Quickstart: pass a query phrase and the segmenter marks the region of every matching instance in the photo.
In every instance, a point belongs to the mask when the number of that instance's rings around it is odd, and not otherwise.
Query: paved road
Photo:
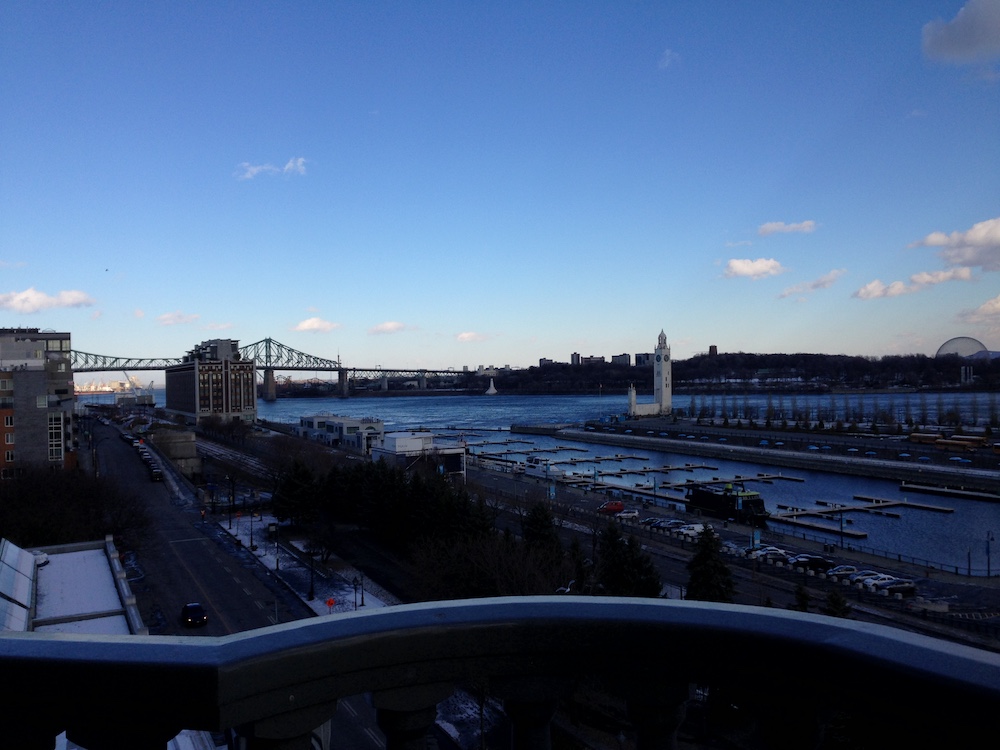
[[[312,616],[312,611],[260,566],[245,549],[233,546],[229,537],[210,519],[203,521],[200,512],[183,494],[171,492],[172,482],[151,482],[145,466],[132,447],[118,438],[117,428],[97,424],[94,433],[97,459],[103,475],[114,479],[123,491],[138,496],[151,516],[152,523],[132,561],[130,583],[142,616],[151,633],[157,635],[195,634],[200,635],[222,635]],[[180,608],[189,601],[201,601],[209,611],[209,623],[204,629],[186,630],[179,623]]]

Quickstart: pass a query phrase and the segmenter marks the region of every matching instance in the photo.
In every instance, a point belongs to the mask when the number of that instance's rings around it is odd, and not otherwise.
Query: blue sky
[[[359,367],[532,366],[540,359],[652,351],[663,328],[678,360],[706,351],[845,353],[853,355],[930,354],[953,336],[973,336],[1000,350],[1000,0],[869,2],[555,2],[41,3],[9,0],[0,9],[0,325],[69,330],[78,351],[129,357],[177,357],[207,338],[236,338],[244,345],[269,337],[297,349]]]

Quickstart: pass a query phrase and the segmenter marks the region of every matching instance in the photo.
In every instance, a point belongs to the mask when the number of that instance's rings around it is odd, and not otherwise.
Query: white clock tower
[[[654,401],[650,404],[636,404],[636,388],[631,384],[628,393],[628,414],[633,417],[638,416],[650,416],[667,415],[672,413],[672,366],[670,350],[665,333],[661,330],[658,339],[658,343],[654,353]]]
[[[672,367],[670,350],[665,333],[662,329],[658,338],[658,343],[654,353],[654,401],[659,407],[659,414],[669,414],[672,410]]]

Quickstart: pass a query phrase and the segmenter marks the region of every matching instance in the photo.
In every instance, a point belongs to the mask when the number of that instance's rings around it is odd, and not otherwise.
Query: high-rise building
[[[0,328],[0,477],[10,477],[16,470],[32,467],[75,468],[77,464],[77,441],[75,437],[73,376],[71,356],[71,338],[69,333],[60,333],[32,328]]]
[[[236,340],[216,339],[203,342],[186,354],[181,363],[167,368],[165,372],[166,398],[166,411],[183,416],[195,424],[209,417],[216,417],[224,421],[255,422],[257,409],[255,361],[243,359]]]

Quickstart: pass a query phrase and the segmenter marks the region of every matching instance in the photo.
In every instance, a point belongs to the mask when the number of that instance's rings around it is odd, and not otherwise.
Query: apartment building
[[[240,420],[251,423],[256,420],[257,406],[255,361],[243,359],[238,347],[238,341],[229,339],[216,339],[203,342],[186,354],[181,363],[167,368],[165,372],[166,398],[166,411],[183,416],[189,421],[195,424],[209,417],[217,417],[224,421]]]
[[[70,334],[30,328],[0,328],[0,477],[8,477],[18,470],[32,467],[73,468],[77,466],[77,440],[74,419],[74,397]]]

